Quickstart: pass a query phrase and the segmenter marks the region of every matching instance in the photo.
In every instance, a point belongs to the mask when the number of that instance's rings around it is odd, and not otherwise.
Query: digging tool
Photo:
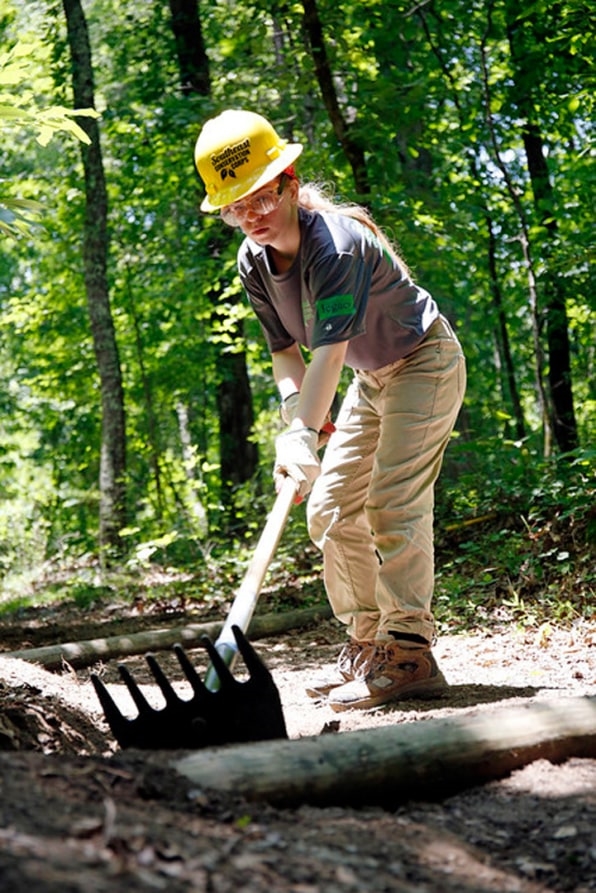
[[[248,569],[234,598],[232,606],[222,629],[215,643],[215,649],[227,667],[233,668],[238,652],[238,646],[232,629],[235,625],[243,632],[247,631],[256,606],[265,575],[278,545],[296,496],[297,487],[292,478],[286,476],[258,542]],[[216,692],[220,680],[213,662],[206,672],[205,684],[208,689]]]
[[[288,476],[283,483],[259,540],[248,569],[235,596],[228,617],[214,645],[205,637],[202,641],[211,661],[202,682],[181,646],[173,646],[180,665],[193,690],[193,698],[184,700],[177,695],[153,655],[146,655],[147,663],[165,699],[165,706],[159,710],[151,707],[126,667],[120,664],[119,672],[138,710],[138,716],[130,720],[122,714],[100,678],[94,673],[91,678],[112,733],[122,748],[132,747],[146,749],[198,748],[233,742],[244,742],[287,737],[280,697],[271,675],[244,635],[252,618],[266,572],[280,539],[296,495],[296,483]],[[237,681],[230,672],[240,652],[249,672],[249,678],[243,682]]]
[[[203,641],[218,677],[218,690],[212,691],[200,679],[181,645],[173,646],[181,668],[193,691],[192,699],[184,699],[176,693],[153,655],[147,655],[146,660],[165,700],[165,707],[155,709],[148,702],[125,665],[119,665],[119,672],[138,710],[136,718],[128,718],[121,713],[101,679],[94,673],[91,678],[110,729],[121,748],[156,749],[195,749],[225,744],[288,738],[279,693],[270,673],[239,628],[235,625],[232,630],[237,650],[241,653],[249,673],[249,678],[243,682],[236,680],[210,640],[206,637]]]
[[[214,645],[206,636],[201,640],[211,660],[203,682],[199,677],[181,646],[175,644],[174,649],[183,672],[193,690],[193,698],[185,700],[177,695],[153,655],[146,655],[146,660],[165,700],[165,706],[159,710],[150,706],[126,666],[120,665],[119,672],[138,710],[137,718],[129,719],[123,715],[96,673],[91,678],[110,728],[120,746],[147,749],[197,748],[235,742],[246,742],[288,737],[280,697],[270,673],[245,637],[256,606],[265,575],[280,539],[292,506],[297,497],[298,486],[288,475],[283,482],[261,535],[247,571],[235,596],[228,616]],[[239,652],[242,656],[249,672],[249,678],[243,682],[236,681],[231,672]],[[327,421],[320,432],[319,448],[324,446],[335,429],[332,421]]]

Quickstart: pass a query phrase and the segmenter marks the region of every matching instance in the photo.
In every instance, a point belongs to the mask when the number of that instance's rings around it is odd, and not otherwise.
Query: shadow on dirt
[[[446,693],[440,697],[424,700],[420,698],[408,700],[401,700],[377,709],[385,713],[393,712],[397,710],[401,712],[427,712],[445,708],[456,708],[469,707],[520,698],[531,698],[537,695],[542,689],[531,686],[518,687],[507,685],[462,684],[458,685],[451,685]]]

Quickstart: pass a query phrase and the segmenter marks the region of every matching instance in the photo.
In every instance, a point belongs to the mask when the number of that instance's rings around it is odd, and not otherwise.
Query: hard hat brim
[[[227,189],[227,201],[212,201],[207,195],[203,200],[199,209],[204,212],[215,212],[255,192],[279,175],[297,159],[303,150],[303,145],[299,143],[294,143],[286,146],[279,156],[264,167],[254,173],[253,177],[238,184],[235,190],[233,186]]]

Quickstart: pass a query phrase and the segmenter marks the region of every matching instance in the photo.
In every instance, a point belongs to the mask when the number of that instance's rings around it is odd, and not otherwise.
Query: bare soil
[[[30,663],[0,656],[0,890],[10,893],[105,893],[162,890],[174,893],[349,893],[362,890],[412,893],[540,893],[596,891],[596,754],[555,765],[541,759],[506,778],[433,801],[413,799],[394,808],[317,808],[307,805],[286,811],[211,790],[198,790],[172,769],[171,753],[119,751],[111,738],[89,679],[90,669],[50,673]],[[333,713],[326,704],[309,699],[303,690],[312,674],[325,664],[332,664],[343,642],[342,630],[331,620],[311,629],[253,643],[272,671],[280,692],[290,738],[335,733],[498,709],[504,705],[565,696],[596,694],[596,629],[583,622],[572,628],[550,627],[521,631],[513,627],[475,635],[442,636],[434,651],[451,688],[438,702],[409,701],[371,712]],[[181,617],[135,616],[121,609],[80,612],[69,609],[31,612],[0,628],[2,651],[180,624]],[[152,682],[142,657],[125,660],[140,682]],[[181,676],[174,658],[166,653],[159,660],[174,682]],[[111,688],[119,681],[114,664],[98,668]],[[201,649],[188,652],[199,671],[206,665]]]

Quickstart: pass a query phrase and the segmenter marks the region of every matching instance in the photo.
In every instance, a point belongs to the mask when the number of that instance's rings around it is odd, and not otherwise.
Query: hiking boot
[[[370,709],[392,701],[415,697],[423,698],[440,696],[447,688],[447,683],[436,662],[428,645],[419,645],[397,641],[375,643],[374,651],[368,655],[365,672],[342,685],[333,689],[329,696],[329,703],[333,710],[340,711],[351,709]]]
[[[374,641],[358,641],[352,638],[343,648],[338,657],[335,665],[318,672],[306,689],[306,693],[313,698],[319,698],[327,696],[332,690],[362,676],[366,672],[367,658],[373,653],[375,646]]]

